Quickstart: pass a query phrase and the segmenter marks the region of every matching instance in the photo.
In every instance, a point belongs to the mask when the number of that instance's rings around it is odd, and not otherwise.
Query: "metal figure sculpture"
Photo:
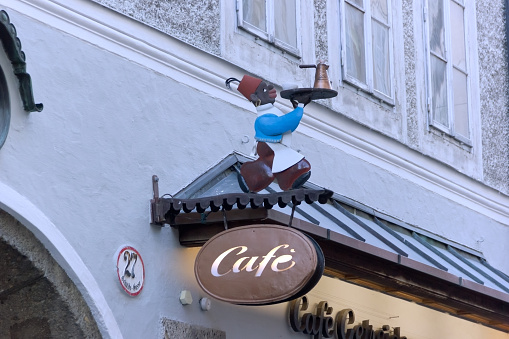
[[[241,167],[238,178],[241,189],[245,192],[259,192],[276,180],[281,189],[285,191],[301,187],[309,178],[311,174],[311,166],[304,156],[291,148],[291,136],[301,121],[303,114],[303,109],[311,100],[311,93],[302,93],[292,96],[291,101],[295,109],[285,114],[274,105],[277,94],[273,85],[254,77],[246,75],[240,80],[231,77],[226,81],[226,85],[229,89],[232,81],[239,82],[237,90],[253,103],[257,111],[258,115],[254,125],[255,131],[256,148],[258,157],[256,160],[244,163]]]

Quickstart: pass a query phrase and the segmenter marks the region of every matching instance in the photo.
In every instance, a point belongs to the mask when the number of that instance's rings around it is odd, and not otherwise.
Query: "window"
[[[298,31],[299,27],[297,24],[299,16],[299,1],[293,0],[237,0],[238,24],[241,28],[277,47],[297,56],[299,56],[300,35]]]
[[[392,30],[390,0],[342,0],[341,10],[342,14],[342,61],[343,79],[347,82],[368,92],[390,103],[393,101],[392,68]]]
[[[428,103],[429,124],[465,143],[470,145],[469,102],[469,81],[466,38],[465,29],[465,11],[464,0],[434,0],[428,2],[424,17],[427,23]]]

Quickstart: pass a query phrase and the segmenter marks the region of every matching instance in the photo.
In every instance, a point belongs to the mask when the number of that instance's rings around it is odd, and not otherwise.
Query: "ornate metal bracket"
[[[21,49],[21,43],[14,26],[10,21],[8,14],[4,10],[0,10],[0,39],[7,55],[13,66],[13,71],[19,81],[19,90],[21,98],[23,102],[24,110],[28,112],[39,112],[43,110],[43,103],[36,104],[34,100],[30,75],[26,71],[25,53]]]
[[[299,189],[281,192],[276,192],[268,194],[246,193],[235,193],[218,195],[218,196],[189,199],[165,198],[159,197],[158,179],[155,175],[152,177],[154,197],[151,201],[151,220],[153,224],[168,224],[173,225],[175,217],[181,212],[188,213],[195,211],[199,213],[203,213],[207,211],[216,212],[221,209],[229,211],[236,205],[240,211],[248,207],[255,209],[262,207],[266,209],[270,209],[276,205],[283,208],[290,204],[294,206],[304,202],[310,204],[316,201],[322,204],[326,203],[334,193],[329,190],[321,190]]]

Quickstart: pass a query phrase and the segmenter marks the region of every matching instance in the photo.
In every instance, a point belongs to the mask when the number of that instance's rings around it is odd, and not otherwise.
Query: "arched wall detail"
[[[41,103],[36,104],[34,100],[32,86],[31,77],[26,71],[26,66],[25,55],[21,48],[21,42],[17,35],[16,29],[12,23],[10,23],[10,19],[8,15],[4,10],[0,10],[0,39],[7,55],[12,64],[14,73],[17,77],[19,81],[19,91],[23,102],[24,110],[28,112],[41,111],[43,110],[43,104]]]
[[[0,182],[0,208],[9,214],[26,227],[47,249],[55,260],[71,279],[79,290],[91,311],[103,338],[122,338],[121,331],[111,310],[94,277],[75,250],[55,225],[35,206],[27,199],[8,186]]]

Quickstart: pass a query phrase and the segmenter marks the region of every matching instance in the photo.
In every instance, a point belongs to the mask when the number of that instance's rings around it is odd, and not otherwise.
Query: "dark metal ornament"
[[[9,129],[10,123],[10,109],[9,94],[4,73],[0,67],[0,149],[6,140]]]
[[[309,95],[311,100],[326,99],[331,98],[337,96],[338,92],[334,90],[330,89],[320,88],[298,88],[294,89],[285,90],[280,92],[281,97],[287,99],[292,100],[296,100],[301,97]]]
[[[0,39],[7,55],[12,64],[14,73],[17,77],[19,81],[19,90],[21,98],[23,102],[24,110],[28,112],[39,112],[43,110],[43,104],[39,103],[35,103],[32,89],[31,76],[26,71],[26,60],[24,52],[21,49],[21,43],[14,26],[10,21],[8,14],[4,10],[0,10]]]

